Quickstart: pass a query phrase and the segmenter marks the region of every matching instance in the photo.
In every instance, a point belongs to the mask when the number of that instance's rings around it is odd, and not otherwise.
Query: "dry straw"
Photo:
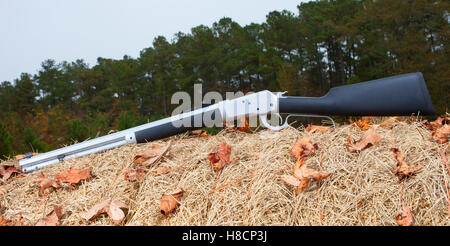
[[[121,200],[130,206],[123,225],[396,225],[395,216],[403,209],[400,194],[402,188],[404,201],[411,209],[415,225],[450,225],[447,192],[445,182],[449,175],[446,163],[442,163],[441,149],[449,156],[448,144],[438,144],[430,140],[430,132],[417,121],[409,122],[404,119],[389,130],[380,128],[376,131],[382,135],[382,140],[373,146],[360,152],[350,152],[345,148],[348,136],[357,141],[363,132],[353,125],[338,126],[336,130],[325,133],[314,133],[310,135],[312,142],[319,144],[319,150],[305,160],[309,168],[319,169],[333,175],[319,183],[313,181],[303,193],[295,196],[295,188],[278,179],[282,174],[291,174],[296,158],[290,155],[290,150],[295,142],[306,134],[303,128],[272,132],[265,129],[248,133],[226,130],[213,137],[197,137],[177,136],[172,138],[172,145],[168,153],[159,163],[146,169],[148,173],[142,182],[131,182],[124,180],[123,172],[138,166],[132,163],[133,157],[156,144],[162,146],[170,140],[166,139],[145,144],[131,145],[77,159],[73,159],[44,168],[43,172],[50,177],[71,167],[82,169],[90,167],[93,175],[91,179],[71,188],[64,187],[51,193],[46,198],[38,196],[39,188],[29,186],[30,181],[38,177],[36,172],[6,183],[0,183],[0,187],[8,191],[7,195],[0,195],[0,215],[8,219],[16,220],[22,215],[24,223],[34,224],[51,211],[54,204],[63,206],[62,225],[82,225],[87,223],[81,217],[90,208],[97,203],[109,198]],[[395,162],[394,155],[390,149],[393,145],[400,150],[410,165],[423,164],[423,169],[400,184],[393,172]],[[218,172],[208,165],[207,153],[214,152],[224,140],[232,147],[231,158],[240,157]],[[181,186],[185,191],[179,207],[166,218],[159,211],[160,197],[171,190]],[[114,225],[105,213],[89,223],[96,225]],[[163,165],[172,169],[170,173],[158,176],[152,172]]]

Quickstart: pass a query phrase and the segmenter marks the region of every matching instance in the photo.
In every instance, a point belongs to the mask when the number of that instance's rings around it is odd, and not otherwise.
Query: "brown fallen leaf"
[[[293,169],[293,173],[295,174],[295,172],[301,168],[304,164],[305,157],[300,157],[302,158],[298,158],[296,162],[296,164]]]
[[[113,221],[116,225],[120,224],[125,217],[125,214],[123,210],[121,209],[128,209],[127,205],[124,203],[120,201],[116,200],[112,200],[109,206],[109,210],[106,211],[108,215]]]
[[[443,144],[448,142],[448,138],[450,137],[450,125],[446,124],[441,127],[437,128],[431,135],[431,138],[438,143]]]
[[[223,127],[228,128],[226,129],[234,131],[236,128],[237,127],[233,124],[230,124],[226,122],[222,123]]]
[[[157,163],[167,152],[169,149],[171,145],[171,141],[170,140],[164,148],[156,147],[149,150],[143,153],[144,154],[137,155],[134,157],[133,162],[137,164],[140,164],[147,167]]]
[[[60,225],[60,221],[59,220],[62,214],[62,207],[60,206],[55,205],[52,207],[54,207],[53,211],[48,214],[47,215],[47,216],[40,220],[36,223],[36,226],[58,226]]]
[[[307,132],[311,134],[316,132],[323,133],[327,132],[331,130],[331,127],[324,126],[312,125],[307,125],[306,130],[305,128],[306,132]]]
[[[179,202],[184,193],[184,191],[182,188],[178,188],[174,190],[167,194],[163,194],[160,203],[160,211],[163,215],[167,216],[176,209],[176,207],[180,204]]]
[[[96,204],[93,207],[87,211],[85,215],[82,216],[82,218],[88,221],[94,218],[103,213],[106,213],[106,209],[109,205],[111,201],[111,199],[108,199]]]
[[[86,180],[90,178],[91,177],[90,173],[90,169],[88,169],[81,171],[79,169],[73,168],[69,168],[69,170],[64,171],[56,175],[57,181],[62,182],[69,183],[68,186],[70,186],[73,184],[77,184],[82,180]]]
[[[140,182],[144,179],[147,172],[146,170],[138,168],[138,169],[130,171],[131,172],[125,172],[124,177],[125,180],[132,182],[136,182],[136,181]]]
[[[312,154],[314,151],[318,149],[318,145],[316,144],[312,144],[311,140],[306,136],[303,137],[303,138],[295,143],[291,150],[291,154],[296,157],[298,158]]]
[[[395,124],[398,118],[397,116],[393,116],[395,117],[391,117],[383,122],[379,126],[384,128],[387,129],[392,129],[394,124],[394,122]]]
[[[236,130],[244,132],[249,130],[250,129],[249,124],[246,118],[241,118],[237,125],[224,122],[223,125],[225,127],[229,130],[234,131]]]
[[[403,206],[402,211],[402,212],[398,214],[395,218],[396,221],[399,226],[411,226],[413,223],[413,218],[410,212],[410,210],[408,206]]]
[[[300,180],[296,177],[292,175],[282,175],[280,179],[286,183],[293,186],[299,186],[300,184]]]
[[[15,223],[13,221],[5,219],[1,216],[0,217],[0,226],[15,226]]]
[[[3,226],[24,226],[25,224],[23,222],[23,218],[21,214],[21,212],[19,212],[18,215],[19,215],[19,219],[16,221],[6,219],[1,216],[0,217],[0,227]]]
[[[240,122],[238,123],[237,130],[244,132],[249,130],[250,129],[249,124],[246,118],[244,117],[245,118],[241,118]]]
[[[41,170],[40,177],[41,178],[36,179],[31,181],[30,184],[39,183],[40,187],[39,196],[42,196],[44,193],[46,189],[51,189],[52,187],[55,189],[57,189],[61,187],[55,180],[52,180],[46,177],[46,176]]]
[[[294,173],[294,177],[295,176],[301,179],[302,178],[306,178],[311,179],[316,181],[320,181],[330,176],[332,174],[330,173],[325,173],[308,168],[304,165]]]
[[[428,122],[428,120],[421,121],[422,124],[428,129],[432,131],[434,131],[443,126],[443,125],[450,124],[450,117],[449,117],[445,115],[438,117],[435,121],[431,122]]]
[[[391,148],[391,150],[395,155],[396,165],[393,170],[395,175],[398,176],[399,180],[402,181],[403,179],[412,175],[418,171],[424,166],[420,164],[418,165],[409,166],[404,159],[404,158],[400,151],[396,148]]]
[[[310,179],[311,180],[320,181],[330,176],[331,174],[332,173],[328,173],[328,174],[308,168],[307,167],[304,163],[304,158],[299,158],[297,161],[296,165],[294,168],[294,174],[292,175],[283,175],[280,179],[289,184],[297,187],[296,195],[297,194],[298,194],[308,187]]]
[[[0,188],[0,195],[6,195],[7,194],[7,190],[4,188]]]
[[[194,130],[190,132],[189,135],[194,136],[208,136],[208,134],[206,130]]]
[[[3,181],[7,181],[9,179],[13,176],[19,174],[23,173],[22,172],[21,170],[17,168],[13,165],[2,165],[2,168],[0,168],[0,177],[2,177]]]
[[[20,154],[15,156],[16,161],[17,160],[21,160],[27,158],[27,156],[34,156],[40,154],[38,153],[28,153],[26,154]]]
[[[350,123],[358,127],[363,130],[367,130],[371,127],[370,124],[370,117],[368,117],[363,120],[358,120],[354,122],[350,119],[349,118]]]
[[[168,167],[159,167],[158,169],[154,170],[154,174],[157,176],[169,173],[172,170]]]
[[[296,194],[297,195],[306,189],[309,185],[309,179],[305,178],[301,178],[300,181],[300,185],[297,187]]]
[[[330,176],[332,174],[330,173],[325,173],[311,169],[306,166],[303,161],[303,159],[301,159],[296,162],[299,163],[294,170],[294,177],[297,177],[300,181],[300,185],[297,190],[296,194],[300,193],[301,192],[306,188],[307,188],[310,180],[320,181]]]
[[[99,215],[103,213],[107,213],[108,215],[113,221],[115,225],[119,225],[123,220],[125,218],[125,214],[123,210],[127,210],[128,206],[124,203],[120,201],[116,200],[108,199],[94,205],[91,209],[88,210],[88,211],[82,218],[88,221],[89,221],[95,218]]]
[[[214,165],[212,164],[216,163],[220,161],[219,155],[218,157],[217,152],[213,152],[208,154],[208,158],[210,165]]]
[[[348,139],[347,139],[350,145],[345,147],[350,151],[360,151],[369,147],[375,144],[381,139],[381,135],[375,133],[376,129],[377,129],[378,125],[374,125],[364,133],[362,137],[358,142],[352,143],[351,139],[349,136]]]
[[[221,169],[227,164],[230,162],[231,148],[226,142],[223,142],[219,147],[217,152],[209,153],[208,156],[209,161],[212,166],[217,170]]]

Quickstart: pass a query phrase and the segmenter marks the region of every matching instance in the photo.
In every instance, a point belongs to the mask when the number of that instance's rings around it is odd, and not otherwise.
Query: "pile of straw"
[[[380,142],[360,152],[351,152],[346,149],[347,137],[358,140],[364,132],[353,125],[338,126],[334,131],[309,134],[313,143],[318,143],[320,149],[304,160],[309,167],[332,175],[319,183],[315,181],[304,191],[295,196],[295,188],[284,183],[280,178],[283,174],[292,174],[296,159],[289,153],[295,142],[306,134],[304,128],[294,129],[288,128],[278,132],[272,132],[266,129],[250,132],[224,130],[215,136],[204,137],[172,136],[172,145],[164,158],[156,165],[146,168],[147,173],[143,182],[124,181],[124,172],[137,167],[132,161],[133,157],[156,145],[164,146],[169,139],[144,144],[130,145],[76,159],[72,159],[44,168],[43,172],[50,177],[71,167],[82,169],[91,168],[93,177],[71,188],[64,187],[52,192],[46,197],[39,197],[39,187],[31,187],[28,183],[38,177],[38,172],[14,178],[9,182],[0,182],[0,188],[7,190],[7,195],[0,195],[0,216],[15,221],[22,215],[25,224],[34,224],[52,210],[54,205],[62,205],[63,211],[60,221],[62,225],[85,225],[82,215],[97,203],[109,198],[113,198],[125,202],[129,208],[123,225],[396,225],[395,216],[402,211],[402,197],[411,210],[415,225],[450,225],[447,181],[450,175],[441,155],[442,148],[448,157],[448,144],[439,144],[430,140],[430,132],[417,121],[402,120],[391,130],[378,127],[377,132],[383,136]],[[400,183],[392,171],[396,163],[391,149],[393,145],[401,151],[409,165],[420,164],[424,166],[418,173]],[[223,141],[231,146],[231,158],[240,158],[228,164],[221,170],[214,170],[209,164],[207,153],[214,152]],[[180,186],[185,190],[179,207],[166,217],[161,214],[159,207],[162,194],[169,192]],[[94,225],[113,225],[112,221],[105,213],[88,224]],[[157,176],[152,172],[163,165],[173,170],[167,174]]]

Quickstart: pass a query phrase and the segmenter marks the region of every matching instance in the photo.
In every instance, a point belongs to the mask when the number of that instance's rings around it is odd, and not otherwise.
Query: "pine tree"
[[[0,122],[0,159],[11,155],[12,153],[12,145],[13,139],[6,128],[5,124],[1,121]]]

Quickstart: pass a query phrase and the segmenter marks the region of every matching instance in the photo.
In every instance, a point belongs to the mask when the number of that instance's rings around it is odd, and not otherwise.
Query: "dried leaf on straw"
[[[167,216],[176,209],[176,208],[179,204],[180,199],[183,195],[184,194],[184,190],[182,188],[178,188],[173,191],[167,194],[163,194],[160,203],[160,211],[163,215]]]
[[[432,139],[438,143],[443,144],[448,142],[448,138],[450,137],[450,125],[446,124],[441,127],[435,130],[431,135]]]
[[[190,132],[189,135],[194,136],[208,136],[208,134],[206,130],[194,130]]]
[[[331,127],[324,126],[312,125],[308,125],[305,130],[309,133],[313,133],[317,132],[319,133],[323,133],[327,132],[331,130]]]
[[[91,177],[90,173],[91,169],[88,169],[81,171],[79,169],[73,168],[69,168],[69,170],[64,171],[56,175],[57,181],[62,182],[69,183],[68,186],[70,186],[73,184],[77,184],[82,180],[86,180],[90,178]]]
[[[444,115],[439,117],[434,121],[433,122],[429,122],[426,120],[420,122],[427,128],[432,131],[434,131],[443,126],[447,124],[450,124],[450,117]]]
[[[330,176],[332,174],[330,173],[325,173],[311,169],[306,167],[306,165],[304,165],[294,173],[294,177],[295,176],[301,179],[302,178],[306,178],[311,179],[316,181],[320,181]]]
[[[393,116],[395,117],[391,117],[383,122],[379,126],[384,128],[387,129],[392,129],[393,126],[396,122],[398,118],[397,116]]]
[[[249,124],[246,118],[244,117],[245,118],[241,118],[240,122],[238,124],[237,129],[240,131],[244,132],[249,130],[250,129]]]
[[[296,195],[297,194],[301,192],[308,187],[309,181],[311,180],[320,181],[330,176],[332,174],[330,173],[325,173],[308,168],[304,163],[304,158],[299,158],[297,161],[296,165],[294,168],[294,175],[284,175],[280,178],[286,183],[297,187]]]
[[[367,119],[362,120],[358,120],[354,122],[350,119],[349,118],[350,123],[357,126],[358,127],[363,130],[367,130],[371,127],[370,124],[370,117],[365,118]]]
[[[412,175],[422,168],[424,166],[420,164],[418,165],[409,166],[404,159],[404,158],[400,151],[396,148],[391,148],[391,150],[395,155],[396,162],[396,166],[394,168],[394,174],[399,177],[399,180],[403,180],[403,179]]]
[[[154,170],[154,174],[157,176],[169,173],[172,170],[168,167],[159,167],[158,169]]]
[[[159,147],[155,147],[139,155],[136,155],[133,160],[134,163],[143,165],[144,166],[150,166],[157,163],[167,152],[169,149],[171,145],[171,141],[170,140],[164,148]]]
[[[237,124],[237,126],[233,124],[225,122],[224,121],[223,126],[232,131],[236,130],[244,132],[249,130],[250,129],[249,124],[246,118],[241,118]]]
[[[282,175],[281,178],[281,180],[290,185],[294,186],[298,186],[300,185],[300,181],[299,179],[292,175]]]
[[[52,188],[57,189],[61,187],[56,181],[48,178],[46,176],[42,171],[39,176],[41,177],[37,179],[31,181],[31,184],[38,183],[39,183],[40,187],[39,196],[41,196],[44,194],[45,190],[50,189]]]
[[[208,158],[210,163],[214,168],[218,170],[223,168],[224,166],[230,162],[231,148],[226,142],[223,142],[219,147],[217,152],[210,153],[208,154]]]
[[[20,174],[23,172],[15,167],[16,166],[10,165],[3,165],[1,169],[0,167],[0,177],[2,177],[3,181],[7,181],[9,179],[14,175]]]
[[[294,168],[294,177],[297,177],[301,182],[301,183],[297,190],[297,194],[303,191],[308,185],[310,180],[320,181],[330,176],[332,174],[330,173],[325,173],[311,169],[306,166],[306,164],[304,164],[303,159],[300,159],[296,162],[301,164],[295,166],[299,168]]]
[[[83,217],[83,219],[88,220],[88,221],[96,217],[101,214],[106,212],[107,206],[110,204],[111,200],[112,199],[108,199],[96,204],[90,209],[87,212]]]
[[[116,225],[120,224],[125,217],[125,213],[124,213],[123,209],[128,209],[128,206],[124,203],[120,201],[116,200],[112,200],[109,206],[109,210],[108,208],[106,211],[108,215],[113,221],[115,225]]]
[[[7,194],[7,190],[4,188],[0,188],[0,195],[6,195]]]
[[[93,219],[97,217],[99,215],[105,213],[109,214],[108,215],[113,221],[115,225],[119,225],[123,220],[125,218],[125,214],[123,210],[127,210],[128,206],[124,203],[120,201],[116,200],[108,199],[94,205],[91,209],[88,210],[88,211],[82,218],[88,221]]]
[[[309,185],[309,179],[307,178],[301,178],[300,181],[300,185],[297,187],[296,194],[297,195],[307,188]]]
[[[136,181],[140,182],[144,179],[147,172],[146,170],[138,168],[138,169],[127,172],[125,172],[124,177],[125,180],[132,182],[136,182]]]
[[[360,140],[354,143],[353,144],[350,137],[347,139],[350,145],[345,147],[350,151],[360,151],[369,147],[375,144],[381,139],[381,135],[380,135],[376,133],[375,132],[378,126],[376,125],[375,125],[365,132]]]
[[[5,219],[1,216],[0,217],[0,226],[15,226],[15,223],[13,221]]]
[[[311,140],[308,137],[304,136],[303,138],[295,143],[291,150],[291,154],[298,158],[312,154],[314,151],[318,149],[318,145],[316,144],[312,144]]]
[[[222,125],[228,129],[229,130],[230,130],[234,131],[236,128],[237,127],[233,124],[225,122],[223,122]]]
[[[402,212],[398,214],[395,218],[396,221],[399,226],[411,226],[413,223],[413,218],[410,212],[410,210],[408,206],[404,206],[402,209]]]
[[[37,222],[36,226],[56,226],[60,225],[60,221],[59,220],[62,214],[62,208],[61,206],[53,205],[54,209],[45,217]]]

